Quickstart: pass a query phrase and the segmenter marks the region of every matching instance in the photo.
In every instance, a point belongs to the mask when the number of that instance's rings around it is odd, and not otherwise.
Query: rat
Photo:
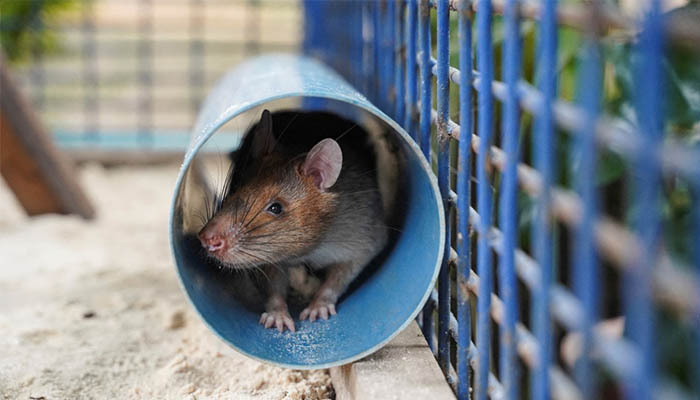
[[[274,118],[268,110],[264,110],[258,123],[248,132],[235,156],[234,166],[218,209],[198,234],[201,244],[208,255],[223,265],[238,270],[259,270],[267,279],[265,309],[259,322],[267,328],[295,331],[295,324],[288,311],[289,269],[303,265],[315,271],[325,271],[325,278],[308,305],[300,314],[300,320],[326,320],[337,313],[336,303],[348,286],[387,243],[387,231],[377,179],[373,152],[366,142],[367,135],[344,135],[351,130],[363,130],[358,126],[342,119],[327,113],[276,113]],[[345,132],[338,132],[334,127],[342,126]],[[295,122],[300,114],[305,121]],[[340,134],[337,140],[330,136]]]

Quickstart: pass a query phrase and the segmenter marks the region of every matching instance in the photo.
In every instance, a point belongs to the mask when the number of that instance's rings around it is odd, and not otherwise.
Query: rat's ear
[[[276,140],[273,133],[272,118],[271,114],[267,109],[262,112],[261,118],[257,125],[253,138],[252,151],[255,156],[258,157],[266,155],[272,152],[276,144]]]
[[[313,178],[316,185],[320,190],[325,190],[334,185],[340,173],[342,165],[342,152],[337,142],[332,139],[328,138],[321,141],[313,147],[307,155],[305,160],[301,168],[302,173]]]

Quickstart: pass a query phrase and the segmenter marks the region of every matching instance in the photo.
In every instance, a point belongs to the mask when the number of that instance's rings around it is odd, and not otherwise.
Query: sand
[[[145,399],[331,399],[333,392],[328,371],[293,371],[262,364],[237,353],[209,331],[188,303],[177,282],[167,239],[167,213],[178,166],[103,168],[97,165],[88,165],[80,169],[80,177],[99,214],[95,221],[84,221],[77,217],[52,215],[29,218],[24,215],[4,182],[0,181],[0,399],[103,399],[112,398]]]

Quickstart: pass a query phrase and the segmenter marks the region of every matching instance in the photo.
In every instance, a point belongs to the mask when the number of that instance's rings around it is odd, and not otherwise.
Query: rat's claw
[[[274,327],[280,332],[284,331],[285,327],[291,331],[291,332],[295,332],[295,325],[289,313],[285,310],[286,311],[276,311],[264,312],[261,316],[259,323],[265,326],[265,328],[269,328]]]
[[[334,304],[318,304],[315,302],[308,307],[304,309],[300,315],[300,320],[305,320],[308,318],[312,323],[318,319],[328,320],[330,316],[337,314]]]

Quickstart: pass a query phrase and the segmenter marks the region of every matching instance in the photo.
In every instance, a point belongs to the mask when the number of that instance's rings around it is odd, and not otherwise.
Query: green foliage
[[[59,48],[59,42],[56,34],[52,30],[43,28],[60,14],[76,5],[76,0],[0,0],[0,44],[7,58],[13,62],[25,61],[32,52],[46,53],[54,51]]]

